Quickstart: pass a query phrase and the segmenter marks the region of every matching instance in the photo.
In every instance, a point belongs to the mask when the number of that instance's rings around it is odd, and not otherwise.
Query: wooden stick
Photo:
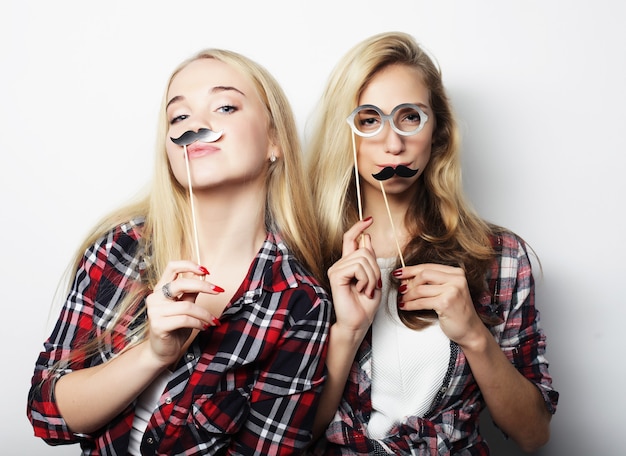
[[[354,160],[355,180],[357,196],[357,200],[359,216],[359,220],[362,221],[363,217],[362,202],[360,188],[360,177],[358,167],[357,154],[356,150],[355,135],[353,131],[352,133],[353,156]]]
[[[399,256],[401,261],[402,267],[406,267],[402,253],[397,235],[393,221],[388,202],[384,186],[382,181],[379,181],[384,200],[393,232],[395,241]]]
[[[196,255],[197,262],[200,266],[201,264],[198,234],[197,228],[197,224],[195,212],[193,194],[191,178],[189,161],[187,149],[187,144],[184,147],[184,153],[189,190],[189,196],[192,215],[193,226]]]

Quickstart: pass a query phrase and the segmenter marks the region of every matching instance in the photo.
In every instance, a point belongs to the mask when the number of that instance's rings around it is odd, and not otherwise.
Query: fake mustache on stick
[[[389,219],[394,236],[399,257],[401,261],[402,267],[405,267],[405,263],[401,248],[391,214],[384,186],[383,181],[391,178],[395,175],[400,177],[409,178],[414,176],[418,173],[419,169],[414,170],[402,165],[397,165],[396,167],[386,166],[380,172],[371,175],[379,182],[380,186],[389,218]]]
[[[187,131],[177,138],[170,138],[174,143],[180,146],[186,146],[191,144],[196,141],[208,143],[213,142],[219,139],[222,135],[223,131],[216,132],[210,129],[206,128],[200,128],[197,132],[191,131]]]
[[[390,166],[384,167],[381,171],[377,173],[372,175],[376,180],[381,181],[387,180],[391,178],[395,175],[400,177],[409,178],[414,176],[418,173],[419,169],[414,170],[406,166],[402,165],[399,165],[394,168]]]
[[[219,139],[222,135],[223,131],[216,132],[207,128],[200,128],[197,132],[191,131],[187,131],[177,138],[169,137],[173,143],[184,148],[184,155],[187,175],[189,194],[189,201],[191,209],[195,247],[196,259],[198,264],[202,264],[200,254],[196,215],[195,210],[189,159],[187,151],[187,146],[197,141],[207,143],[213,142]]]

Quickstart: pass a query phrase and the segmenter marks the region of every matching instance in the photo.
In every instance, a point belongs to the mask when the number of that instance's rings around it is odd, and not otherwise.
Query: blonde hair
[[[465,269],[472,290],[478,292],[484,289],[486,268],[493,255],[489,237],[493,229],[477,215],[464,198],[461,181],[460,142],[458,128],[442,80],[440,71],[428,54],[419,46],[412,36],[398,31],[375,35],[359,43],[350,50],[333,70],[313,117],[306,154],[317,216],[323,236],[323,254],[322,267],[326,269],[341,257],[342,235],[358,219],[354,176],[351,132],[345,120],[358,103],[360,96],[374,76],[389,65],[403,65],[417,70],[430,93],[430,104],[434,114],[435,129],[433,134],[431,159],[420,177],[415,199],[405,217],[405,224],[412,238],[404,250],[403,255],[411,265],[429,261],[459,266]]]
[[[292,110],[284,92],[273,76],[261,65],[235,52],[217,49],[207,49],[184,61],[170,76],[160,108],[153,179],[145,194],[136,201],[113,212],[102,219],[92,230],[77,250],[70,270],[75,273],[86,250],[105,234],[119,225],[139,217],[145,217],[145,223],[141,229],[140,249],[149,259],[139,281],[130,286],[125,297],[119,304],[105,334],[81,347],[81,356],[96,352],[103,340],[109,340],[112,333],[125,334],[124,347],[131,347],[130,338],[137,343],[146,336],[146,324],[132,325],[132,320],[141,315],[145,296],[154,288],[169,261],[192,257],[193,228],[188,193],[175,178],[170,167],[165,147],[167,129],[166,104],[167,91],[174,77],[190,63],[199,59],[215,59],[231,66],[250,78],[266,110],[268,120],[268,132],[270,139],[279,149],[278,160],[268,163],[265,214],[265,223],[268,231],[278,232],[301,264],[315,277],[320,277],[318,234],[308,186],[303,171],[301,146]]]

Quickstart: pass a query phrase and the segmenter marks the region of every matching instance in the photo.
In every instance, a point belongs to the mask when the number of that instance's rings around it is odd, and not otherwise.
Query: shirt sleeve
[[[82,436],[72,433],[61,415],[54,394],[55,382],[64,375],[70,372],[102,363],[113,356],[113,339],[103,344],[103,348],[97,355],[87,358],[81,354],[81,349],[87,341],[102,333],[111,317],[113,308],[124,294],[123,290],[128,281],[135,278],[137,269],[131,254],[136,249],[136,239],[133,230],[129,233],[127,227],[121,226],[111,231],[97,241],[85,251],[73,278],[68,295],[63,305],[58,319],[49,338],[44,343],[44,350],[39,354],[35,367],[28,396],[27,415],[34,429],[34,434],[52,445],[73,443],[79,441]]]
[[[316,408],[325,378],[325,361],[329,328],[330,306],[328,299],[317,295],[313,287],[306,285],[284,292],[282,298],[288,301],[289,318],[285,321],[288,325],[277,346],[274,354],[261,369],[262,373],[251,394],[250,412],[245,425],[231,446],[229,454],[259,455],[270,454],[275,455],[294,454],[295,450],[302,450],[312,439],[312,426]]]
[[[549,364],[545,356],[546,346],[546,337],[541,327],[539,312],[535,306],[534,280],[531,265],[525,245],[519,238],[511,234],[502,237],[502,255],[500,263],[500,285],[497,298],[503,312],[504,321],[500,334],[496,336],[505,355],[524,376],[536,385],[543,397],[547,408],[551,413],[555,413],[558,401],[558,393],[554,390],[548,368]]]

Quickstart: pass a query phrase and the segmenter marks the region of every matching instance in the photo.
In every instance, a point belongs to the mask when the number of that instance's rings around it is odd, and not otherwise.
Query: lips
[[[187,146],[187,152],[189,159],[199,158],[208,155],[218,152],[220,149],[217,147],[204,143],[194,143],[194,144]]]

